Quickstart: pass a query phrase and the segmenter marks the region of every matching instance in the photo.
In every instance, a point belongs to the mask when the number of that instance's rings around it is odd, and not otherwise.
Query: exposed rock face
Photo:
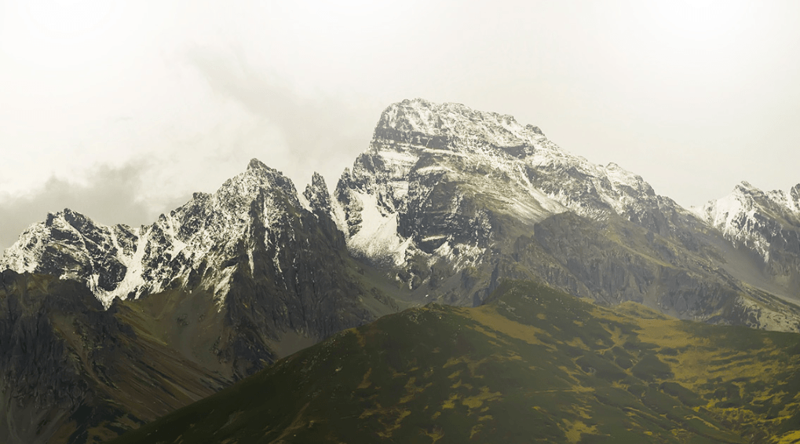
[[[290,179],[254,159],[245,172],[227,181],[213,194],[196,193],[188,203],[160,217],[154,224],[137,228],[100,225],[71,210],[49,215],[47,220],[26,230],[15,245],[6,252],[0,267],[23,272],[46,273],[65,280],[82,282],[97,298],[75,304],[78,309],[112,307],[118,301],[122,322],[147,337],[157,338],[172,347],[176,356],[219,375],[222,381],[233,381],[252,374],[277,359],[346,328],[355,327],[398,308],[380,290],[364,285],[346,249],[344,238],[330,217],[330,197],[322,177],[317,175],[307,191],[309,209],[304,208]],[[122,331],[107,332],[108,340],[119,339]],[[9,374],[3,381],[15,381],[19,378]],[[62,314],[59,304],[48,309]]]
[[[79,213],[67,209],[62,212],[48,215],[45,221],[35,225],[24,231],[16,244],[7,250],[0,268],[6,268],[24,272],[36,272],[50,274],[85,282],[100,294],[115,290],[128,272],[129,258],[133,256],[139,237],[139,231],[124,225],[118,225],[111,227],[97,224]]]
[[[303,196],[306,200],[311,211],[319,214],[330,215],[332,210],[331,203],[331,197],[324,179],[320,174],[314,173],[312,177],[312,182],[307,187],[303,194]]]
[[[369,150],[358,157],[351,171],[345,171],[337,187],[336,196],[341,207],[350,249],[375,260],[390,259],[398,265],[416,253],[451,258],[461,266],[475,263],[499,234],[493,218],[509,216],[523,223],[532,224],[569,210],[590,219],[600,219],[616,213],[666,234],[669,230],[668,221],[678,209],[673,202],[656,195],[645,181],[614,164],[604,167],[596,166],[579,157],[570,155],[548,140],[537,127],[520,125],[510,116],[475,111],[458,104],[437,105],[420,99],[391,105],[382,115]]]
[[[229,180],[214,194],[196,193],[188,203],[160,217],[154,224],[135,229],[120,225],[112,227],[102,226],[71,210],[49,215],[45,222],[34,225],[23,233],[19,241],[7,250],[2,265],[18,271],[45,273],[86,282],[89,287],[107,307],[114,298],[125,299],[158,292],[176,286],[182,286],[200,273],[201,279],[190,283],[211,291],[222,302],[226,294],[233,269],[227,265],[231,257],[236,257],[239,242],[251,242],[253,219],[267,227],[279,222],[288,210],[301,207],[292,181],[253,158],[245,172]]]
[[[346,268],[348,255],[343,238],[330,217],[330,197],[322,176],[315,175],[305,194],[302,205],[292,181],[254,158],[245,172],[227,181],[213,194],[196,193],[188,203],[160,217],[154,224],[136,229],[120,225],[109,227],[94,223],[84,216],[69,210],[49,215],[46,221],[35,225],[24,232],[17,243],[7,250],[0,266],[22,272],[44,273],[84,282],[106,307],[115,299],[132,299],[173,289],[208,292],[226,317],[229,327],[239,330],[245,317],[257,319],[258,339],[277,340],[281,333],[290,330],[318,340],[342,329],[356,326],[373,318],[374,314],[358,304],[358,298],[367,293]],[[270,361],[275,357],[263,345],[248,344],[259,350],[251,357],[253,362]]]
[[[787,192],[779,191],[764,192],[744,181],[736,186],[731,194],[718,200],[708,202],[704,207],[693,210],[709,224],[722,232],[725,238],[736,246],[750,249],[763,259],[763,268],[771,275],[785,282],[796,294],[800,293],[800,183]]]
[[[16,271],[49,274],[24,279],[46,283],[39,293],[24,291],[25,284],[14,284],[3,301],[8,311],[0,314],[0,352],[5,357],[1,364],[8,417],[7,432],[10,442],[43,442],[69,428],[70,439],[54,438],[55,442],[87,442],[87,428],[101,428],[105,437],[161,415],[261,369],[277,359],[346,328],[355,327],[398,307],[378,289],[365,285],[347,251],[344,237],[330,217],[330,197],[323,179],[316,174],[302,204],[291,181],[278,172],[253,159],[245,172],[227,181],[215,194],[198,193],[186,204],[144,227],[103,226],[71,210],[49,215],[46,221],[30,227],[4,255],[0,267],[17,283]],[[117,362],[132,362],[130,369],[149,360],[164,360],[197,374],[214,374],[216,378],[189,401],[185,394],[150,411],[131,408],[149,400],[139,397],[149,391],[123,391],[118,384],[140,380],[115,366]],[[84,360],[71,359],[71,325],[59,330],[52,319],[71,319],[87,331],[78,335],[89,353]],[[163,373],[181,388],[194,385],[150,363],[142,372],[156,378]],[[116,391],[112,398],[127,397],[115,411],[101,401],[107,390]],[[61,295],[64,286],[77,295],[65,303]],[[125,416],[124,426],[104,426]],[[116,351],[130,348],[132,355],[121,358]],[[14,402],[30,394],[34,397],[22,404]],[[36,431],[26,427],[42,423]]]
[[[503,277],[536,278],[577,294],[608,303],[635,300],[676,316],[718,322],[735,322],[763,328],[798,330],[800,310],[742,281],[744,274],[730,267],[721,234],[667,197],[657,195],[646,181],[613,163],[602,167],[561,150],[536,127],[522,125],[509,116],[473,110],[459,104],[435,104],[418,99],[392,105],[383,112],[369,147],[342,176],[336,189],[333,213],[352,253],[387,268],[389,276],[411,289],[421,302],[431,300],[468,305],[480,303]],[[781,321],[762,319],[767,311],[784,315]],[[792,242],[790,235],[783,234],[782,242]],[[788,269],[799,270],[796,264],[788,263]]]

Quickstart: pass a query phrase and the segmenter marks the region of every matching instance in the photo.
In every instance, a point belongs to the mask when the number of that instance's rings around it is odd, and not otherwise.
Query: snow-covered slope
[[[520,124],[511,116],[479,111],[454,103],[436,104],[420,99],[393,104],[383,112],[368,150],[357,158],[352,169],[344,171],[336,190],[337,205],[340,209],[340,225],[347,234],[348,245],[353,252],[379,262],[401,265],[421,254],[431,261],[446,257],[459,269],[479,262],[495,233],[487,209],[532,224],[567,210],[594,220],[616,214],[634,221],[656,225],[663,218],[661,206],[674,212],[679,208],[671,200],[658,196],[642,178],[612,163],[604,167],[565,152],[547,138],[538,127]]]
[[[236,256],[238,244],[250,242],[251,212],[268,228],[285,215],[287,203],[295,208],[300,206],[293,184],[280,173],[253,159],[245,172],[227,180],[215,194],[195,193],[188,203],[162,216],[152,225],[136,228],[120,225],[110,227],[95,223],[86,217],[68,209],[48,216],[46,220],[27,229],[16,243],[6,250],[0,266],[19,272],[32,272],[53,274],[63,278],[83,281],[107,307],[114,298],[124,299],[161,291],[171,286],[184,284],[192,273],[203,273],[202,286],[220,298],[224,297],[233,268],[223,266],[226,261]]]
[[[719,245],[726,243],[721,234],[705,223],[706,216],[686,210],[667,197],[657,195],[651,186],[640,177],[613,163],[601,167],[561,149],[536,126],[519,124],[512,116],[474,110],[460,104],[437,104],[418,99],[392,104],[382,113],[369,147],[340,177],[330,212],[345,235],[352,254],[386,267],[388,276],[412,291],[421,302],[432,300],[460,304],[479,304],[502,278],[540,279],[567,291],[611,304],[634,299],[666,313],[692,319],[745,324],[761,328],[797,330],[800,326],[800,309],[783,301],[774,301],[758,282],[748,285],[741,280],[746,273],[734,276]],[[784,196],[787,208],[797,208],[797,198]],[[793,286],[780,284],[784,296]]]
[[[312,210],[308,198],[316,207],[329,208],[330,197],[321,176],[316,175],[301,204],[293,183],[279,172],[253,158],[245,172],[228,180],[213,194],[195,193],[189,202],[167,214],[163,214],[151,225],[134,228],[123,225],[105,226],[69,209],[48,216],[46,220],[27,229],[0,260],[0,269],[48,274],[84,282],[106,307],[116,298],[125,299],[158,292],[171,288],[202,289],[213,294],[218,304],[222,304],[230,286],[230,280],[237,268],[248,266],[247,273],[253,275],[255,243],[262,243],[261,248],[269,251],[268,266],[273,268],[280,285],[288,289],[291,283],[279,281],[291,275],[285,268],[292,265],[296,251],[284,251],[286,243],[309,242],[295,237],[296,228],[291,215]],[[248,260],[239,261],[244,254]],[[263,226],[264,233],[256,233]]]
[[[418,99],[392,104],[382,113],[369,146],[342,175],[332,197],[319,174],[300,196],[287,178],[256,160],[213,194],[196,193],[188,203],[144,227],[104,226],[67,209],[28,229],[0,260],[0,268],[45,273],[85,282],[103,303],[174,289],[207,291],[220,309],[232,298],[248,309],[247,319],[280,319],[278,328],[305,329],[317,324],[319,336],[370,317],[361,310],[362,296],[384,302],[389,300],[372,292],[380,289],[421,302],[479,304],[503,278],[538,279],[569,292],[611,304],[630,299],[680,317],[781,328],[800,320],[800,309],[769,299],[776,294],[792,302],[800,284],[800,242],[798,217],[800,186],[787,193],[763,193],[744,184],[730,197],[691,213],[655,191],[645,180],[615,164],[595,165],[556,146],[536,126],[519,124],[512,116],[477,111],[460,104],[437,104]],[[734,249],[730,242],[754,249],[769,263],[769,274],[751,268],[751,253]],[[767,307],[778,315],[787,312],[785,321],[766,323],[761,315]],[[238,298],[264,297],[263,311]],[[370,274],[350,260],[349,254],[367,262]],[[347,322],[340,322],[352,308],[360,313]],[[373,273],[375,264],[389,283]],[[327,315],[322,323],[310,312]],[[320,300],[337,307],[331,313]]]
[[[774,245],[783,249],[787,247],[797,247],[797,235],[800,228],[800,183],[787,192],[779,191],[764,192],[745,181],[734,188],[732,193],[718,200],[710,201],[701,208],[692,209],[697,215],[722,232],[727,239],[738,245],[743,245],[756,251],[766,262],[770,262],[770,253]]]

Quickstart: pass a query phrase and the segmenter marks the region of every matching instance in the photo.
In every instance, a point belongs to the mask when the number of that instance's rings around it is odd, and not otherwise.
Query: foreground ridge
[[[114,444],[156,442],[284,442],[530,442],[531,438],[545,442],[700,442],[717,443],[780,442],[796,437],[800,407],[796,387],[800,382],[799,335],[764,332],[740,327],[714,326],[672,319],[630,301],[615,308],[602,308],[538,284],[506,281],[493,293],[488,304],[474,309],[431,305],[388,316],[368,325],[341,333],[219,393],[115,440]]]

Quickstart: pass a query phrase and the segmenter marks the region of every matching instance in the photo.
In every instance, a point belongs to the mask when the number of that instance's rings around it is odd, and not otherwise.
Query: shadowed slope
[[[609,310],[537,284],[509,282],[502,284],[484,307],[460,308],[434,305],[384,317],[369,325],[341,333],[320,344],[296,354],[223,391],[120,438],[114,443],[162,443],[397,442],[684,442],[711,443],[778,442],[798,435],[800,411],[797,394],[800,383],[800,335],[758,331],[739,327],[713,326],[672,319],[630,302]]]
[[[230,383],[207,370],[177,355],[163,343],[141,335],[118,318],[116,306],[106,311],[86,287],[77,282],[61,280],[45,275],[20,275],[8,270],[0,273],[0,366],[3,384],[0,391],[0,443],[101,442],[207,396]]]

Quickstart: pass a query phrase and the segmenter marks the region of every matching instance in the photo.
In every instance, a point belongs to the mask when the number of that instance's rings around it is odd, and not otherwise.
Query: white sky
[[[537,125],[559,146],[601,165],[612,161],[644,177],[657,191],[688,207],[725,195],[743,179],[762,189],[787,189],[800,181],[800,25],[800,1],[489,1],[214,1],[0,0],[0,248],[8,247],[25,227],[67,206],[104,223],[144,224],[186,201],[193,191],[213,191],[226,179],[244,170],[252,156],[289,175],[302,192],[313,171],[322,172],[332,189],[342,170],[366,149],[381,111],[391,103],[416,96],[437,102],[460,102],[477,109],[515,115],[519,122]]]

